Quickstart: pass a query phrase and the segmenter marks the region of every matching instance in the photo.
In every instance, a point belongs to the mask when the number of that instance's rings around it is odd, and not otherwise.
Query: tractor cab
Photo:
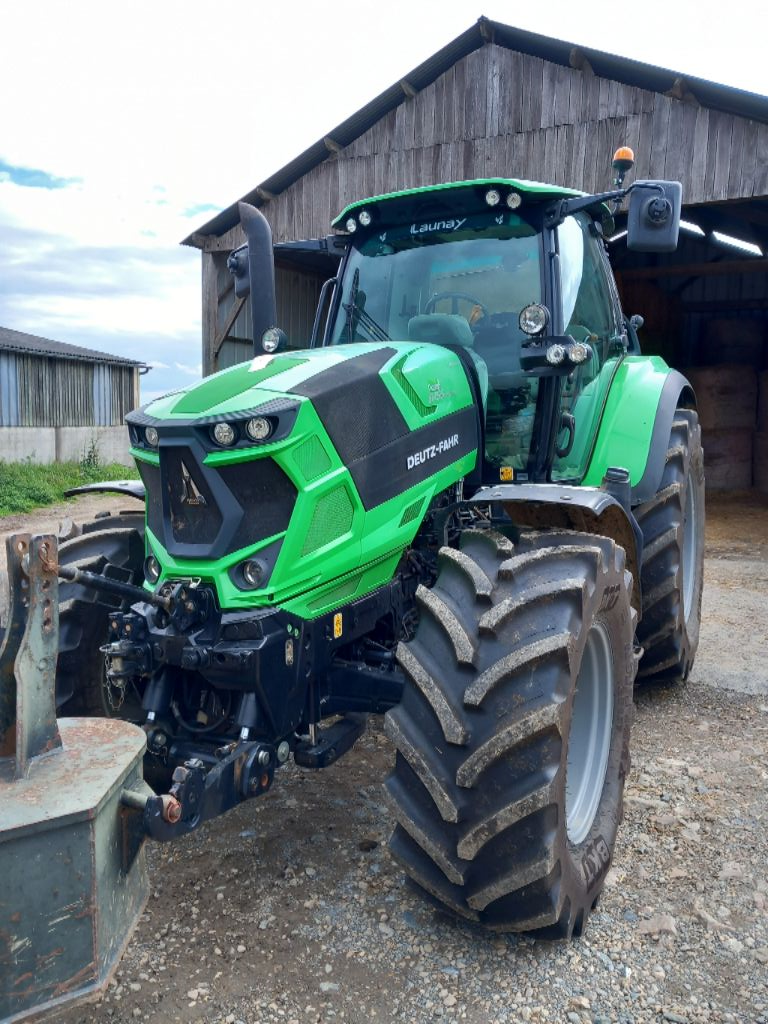
[[[322,343],[330,346],[365,341],[420,341],[457,350],[477,385],[484,437],[483,482],[552,480],[577,482],[583,477],[604,398],[628,343],[618,299],[604,251],[601,225],[608,212],[603,204],[574,213],[552,228],[547,219],[554,200],[577,194],[514,180],[491,180],[416,190],[349,206],[334,223],[346,232],[349,243]]]

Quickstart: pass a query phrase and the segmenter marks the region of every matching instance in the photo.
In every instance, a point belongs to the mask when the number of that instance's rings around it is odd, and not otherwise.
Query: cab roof
[[[487,208],[484,196],[491,189],[499,192],[501,204],[506,208],[506,197],[513,192],[520,194],[524,206],[527,198],[538,201],[584,195],[585,193],[573,189],[520,179],[494,178],[484,178],[472,180],[445,183],[403,190],[359,200],[347,205],[332,222],[332,227],[344,229],[345,221],[365,208],[371,210],[379,208],[384,204],[394,204],[383,214],[386,219],[394,215],[399,219],[406,220],[430,215],[429,209],[440,205],[457,213],[467,212],[467,208]]]

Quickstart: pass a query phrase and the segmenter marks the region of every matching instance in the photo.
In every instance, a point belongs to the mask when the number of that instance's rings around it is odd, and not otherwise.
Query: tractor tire
[[[629,764],[629,736],[637,659],[634,650],[635,613],[630,604],[632,581],[622,549],[606,538],[568,532],[524,534],[517,544],[492,531],[466,530],[459,550],[442,548],[439,558],[439,576],[433,589],[419,588],[420,621],[414,641],[399,644],[398,659],[406,677],[403,699],[385,718],[385,731],[396,747],[396,764],[386,784],[398,821],[389,846],[416,885],[442,908],[498,931],[525,931],[549,938],[579,935],[601,891],[612,858]]]
[[[702,602],[705,508],[703,455],[698,417],[695,411],[679,409],[673,422],[662,480],[656,496],[634,511],[643,534],[644,546],[641,569],[642,599],[642,617],[638,627],[638,640],[644,651],[637,675],[640,680],[679,682],[688,678],[698,646]]]
[[[106,592],[84,587],[62,580],[59,585],[59,652],[56,677],[56,697],[59,716],[103,716],[135,719],[138,713],[137,701],[124,699],[126,695],[110,693],[105,677],[104,657],[99,648],[107,641],[109,612],[126,608],[131,603]],[[144,543],[144,510],[105,516],[76,528],[77,534],[59,542],[59,562],[140,586],[143,580]]]

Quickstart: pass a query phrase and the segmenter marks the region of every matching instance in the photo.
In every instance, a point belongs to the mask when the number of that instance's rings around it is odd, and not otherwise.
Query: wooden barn
[[[708,452],[708,479],[715,487],[744,488],[754,483],[768,492],[768,152],[768,98],[528,32],[482,18],[476,24],[242,198],[260,207],[272,226],[276,247],[279,324],[298,348],[310,335],[321,285],[336,272],[333,258],[292,254],[279,244],[290,240],[325,236],[335,215],[352,199],[443,181],[499,176],[537,180],[595,192],[610,187],[610,158],[619,145],[630,145],[636,153],[635,176],[679,180],[683,184],[684,222],[679,250],[668,257],[627,252],[619,218],[610,250],[626,313],[644,315],[643,350],[663,355],[671,364],[689,373],[697,387]],[[204,373],[247,359],[252,349],[249,309],[235,298],[226,263],[228,253],[243,242],[235,202],[184,240],[202,251]]]
[[[139,405],[139,376],[144,364],[117,356],[0,327],[0,460],[15,461],[28,458],[35,462],[78,461],[95,445],[101,461],[132,464],[124,416]]]

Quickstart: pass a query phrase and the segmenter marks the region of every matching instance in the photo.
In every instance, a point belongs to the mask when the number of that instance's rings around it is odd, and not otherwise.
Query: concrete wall
[[[114,427],[0,427],[0,460],[11,462],[28,459],[37,463],[47,463],[68,461],[79,462],[90,448],[91,442],[95,440],[100,463],[119,463],[132,466],[133,461],[129,454],[129,443],[127,427]]]

